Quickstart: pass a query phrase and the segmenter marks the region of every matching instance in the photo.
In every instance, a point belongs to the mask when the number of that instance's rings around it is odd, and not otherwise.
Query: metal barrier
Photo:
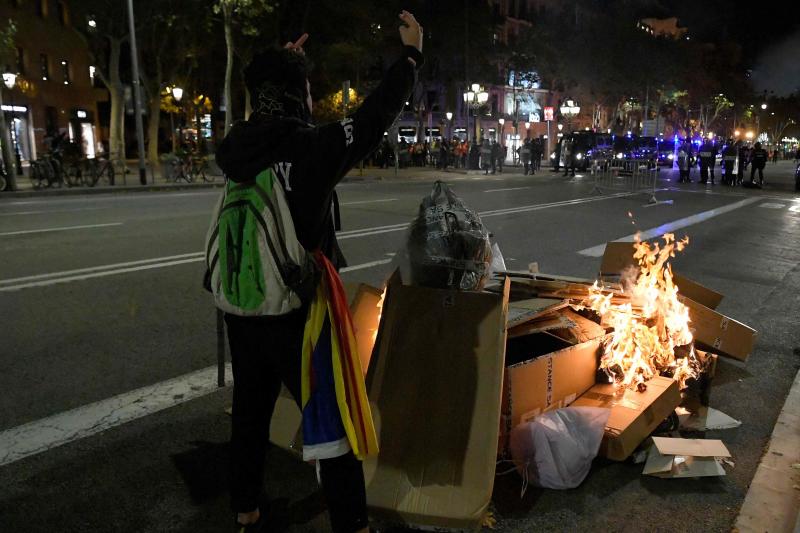
[[[595,185],[593,191],[601,194],[605,191],[623,191],[631,193],[638,193],[650,195],[648,203],[657,203],[656,192],[658,177],[660,169],[654,161],[648,160],[631,160],[606,159],[602,160],[593,160],[590,168],[595,180]]]

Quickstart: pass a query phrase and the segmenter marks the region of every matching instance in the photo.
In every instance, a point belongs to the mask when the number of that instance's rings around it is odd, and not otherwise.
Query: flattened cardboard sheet
[[[507,323],[507,328],[510,329],[530,321],[557,310],[565,308],[568,304],[567,300],[548,298],[533,298],[509,303],[509,307]]]
[[[381,448],[379,455],[364,462],[369,513],[379,521],[427,528],[476,529],[480,526],[491,499],[494,480],[506,335],[505,331],[508,291],[508,282],[502,294],[452,291],[400,285],[396,279],[390,284],[386,297],[376,347],[368,376],[368,390]]]

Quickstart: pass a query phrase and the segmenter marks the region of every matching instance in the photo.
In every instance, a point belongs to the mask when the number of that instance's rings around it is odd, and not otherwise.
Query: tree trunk
[[[150,97],[148,104],[149,108],[147,158],[151,168],[158,168],[159,159],[159,152],[158,148],[159,144],[160,108],[161,99],[160,94],[156,93]]]
[[[5,190],[12,191],[17,190],[16,181],[16,162],[14,153],[11,144],[11,139],[7,123],[5,117],[5,112],[0,111],[0,129],[2,145],[2,156],[5,164],[7,184]],[[2,105],[2,100],[0,97],[0,105]]]
[[[110,93],[111,107],[109,143],[109,155],[116,172],[122,176],[124,181],[124,173],[126,168],[125,159],[124,112],[124,87],[120,78],[120,58],[122,41],[118,39],[110,39],[109,72],[108,88]]]
[[[224,87],[225,109],[225,117],[224,134],[227,136],[232,123],[232,99],[231,88],[234,45],[232,31],[232,6],[227,2],[223,2],[224,22],[224,28],[227,53]]]

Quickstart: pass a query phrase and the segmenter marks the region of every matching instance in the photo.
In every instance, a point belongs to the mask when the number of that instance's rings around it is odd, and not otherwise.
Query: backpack
[[[206,239],[207,280],[218,308],[224,312],[239,316],[284,315],[311,300],[319,277],[312,257],[298,241],[282,184],[271,168],[263,171],[250,181],[238,183],[228,180],[216,207]]]

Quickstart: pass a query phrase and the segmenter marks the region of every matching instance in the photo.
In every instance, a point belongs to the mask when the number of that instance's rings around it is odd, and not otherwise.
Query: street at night
[[[11,530],[39,531],[29,516],[37,513],[43,523],[60,522],[64,530],[217,531],[225,526],[229,389],[216,390],[215,320],[208,294],[201,290],[203,237],[217,190],[202,190],[21,199],[3,202],[1,229],[8,269],[0,287],[4,309],[11,309],[3,351],[19,355],[7,362],[2,376],[3,446],[15,445],[12,433],[31,424],[24,437],[44,452],[5,463],[0,515]],[[708,438],[724,438],[736,462],[725,477],[699,480],[658,480],[641,477],[641,465],[597,461],[584,486],[566,493],[532,489],[520,500],[519,483],[513,476],[498,477],[492,502],[500,531],[634,530],[644,522],[656,529],[722,531],[732,526],[798,367],[795,307],[800,283],[795,235],[800,223],[800,205],[787,186],[748,194],[724,188],[677,186],[665,181],[656,206],[649,206],[644,195],[616,197],[593,194],[590,176],[574,180],[546,171],[533,177],[516,174],[488,176],[412,171],[378,180],[368,176],[340,185],[343,229],[340,239],[350,266],[343,279],[379,285],[392,270],[391,256],[403,246],[406,224],[438,175],[470,205],[479,210],[512,269],[537,261],[543,271],[586,277],[596,276],[600,258],[583,255],[579,251],[641,231],[673,225],[677,236],[690,235],[690,246],[675,259],[675,269],[726,295],[721,310],[758,329],[760,340],[747,365],[720,358],[711,405],[743,422],[738,429],[710,432]],[[115,421],[131,413],[81,421],[102,425],[108,431],[46,450],[60,435],[52,429],[64,413],[78,408],[77,418],[99,416],[101,405],[124,393],[154,394],[154,386],[170,381],[187,382],[196,371],[207,371],[203,389],[191,402],[166,390],[166,410],[150,413],[148,407],[122,426]],[[269,451],[269,468],[281,475],[267,486],[290,531],[325,531],[326,521],[311,468],[278,448]],[[789,165],[781,164],[771,173],[788,175]]]
[[[401,533],[414,531],[799,533],[800,521],[800,81],[798,17],[777,7],[680,0],[470,0],[364,2],[360,0],[40,0],[3,2],[0,10],[0,532]]]

